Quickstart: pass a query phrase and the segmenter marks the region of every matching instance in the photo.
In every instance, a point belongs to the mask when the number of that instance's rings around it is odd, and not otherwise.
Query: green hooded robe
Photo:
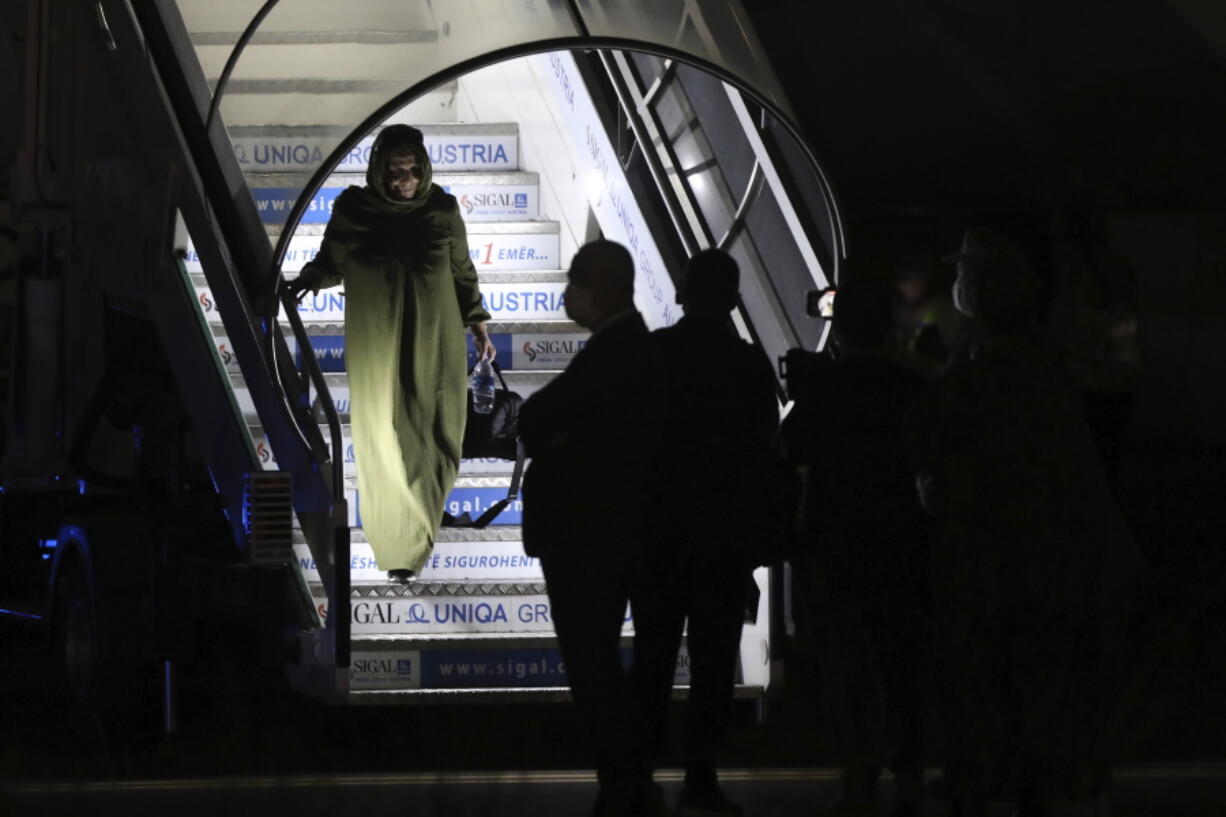
[[[484,308],[456,199],[432,183],[431,165],[418,130],[395,124],[381,131],[372,150],[364,187],[350,186],[337,197],[318,256],[301,271],[308,281],[323,288],[345,284],[346,351],[353,441],[357,464],[361,522],[380,568],[419,571],[431,552],[447,495],[453,486],[459,463],[466,416],[467,326],[490,319]],[[407,146],[414,146],[423,176],[413,200],[392,198],[383,184],[392,153]]]

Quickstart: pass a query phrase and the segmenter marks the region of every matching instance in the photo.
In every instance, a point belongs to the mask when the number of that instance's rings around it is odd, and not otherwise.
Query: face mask
[[[594,290],[569,282],[564,293],[564,306],[567,316],[576,323],[586,328],[590,328],[598,314],[594,301]]]

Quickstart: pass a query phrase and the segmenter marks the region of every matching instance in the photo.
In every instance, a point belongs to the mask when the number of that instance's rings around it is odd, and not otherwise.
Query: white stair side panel
[[[345,135],[334,128],[293,128],[248,126],[232,129],[232,142],[240,167],[247,173],[313,171],[319,167]],[[514,126],[467,126],[459,123],[443,125],[419,125],[435,173],[464,172],[519,171],[518,129]],[[334,172],[365,173],[378,128],[342,156]],[[400,121],[412,121],[413,105],[406,112],[396,115]],[[436,117],[423,117],[415,121],[441,121]]]
[[[521,284],[496,283],[492,284],[482,283],[480,287],[484,305],[494,320],[558,320],[567,318],[563,296],[567,284],[560,282],[529,282]]]
[[[359,634],[533,633],[553,633],[551,604],[547,593],[522,595],[409,596],[373,599],[351,599],[350,606],[352,633]],[[320,617],[326,619],[330,609],[326,597],[320,596],[315,598]],[[628,607],[622,632],[632,632],[632,621]]]
[[[492,541],[451,542],[438,542],[419,575],[422,581],[520,580],[543,581],[539,560],[524,554],[522,544],[517,542]],[[351,581],[366,581],[386,582],[386,572],[379,569],[371,546],[368,542],[356,541],[351,543]],[[307,582],[320,582],[318,570],[306,544],[294,544],[295,555]]]
[[[459,119],[483,122],[513,121],[519,123],[521,166],[540,174],[541,211],[561,223],[560,267],[566,267],[578,248],[587,238],[589,204],[584,186],[588,179],[580,172],[571,156],[570,133],[555,117],[546,96],[547,90],[525,57],[506,61],[466,74],[460,83],[456,108]]]
[[[434,180],[444,191],[456,197],[462,218],[469,223],[493,221],[519,221],[534,220],[539,217],[539,190],[535,174],[509,173],[502,175],[487,173],[434,175]],[[302,185],[309,180],[304,175],[282,174],[249,174],[248,181],[261,221],[270,224],[283,224],[302,192]],[[365,185],[364,177],[356,173],[334,174],[313,194],[301,218],[301,224],[325,223],[330,219],[336,198],[348,187]]]
[[[512,474],[515,461],[493,458],[461,459],[458,476],[506,476]],[[263,465],[267,469],[276,469],[276,464],[268,440],[259,426],[250,426],[249,431],[254,445]],[[346,477],[356,478],[356,458],[349,424],[343,424],[341,428],[344,457],[344,473]],[[326,425],[320,425],[320,432],[326,443],[329,439],[329,432]]]
[[[516,596],[491,595],[435,596],[413,596],[373,599],[352,599],[350,605],[352,632],[356,634],[371,633],[435,634],[446,633],[510,633],[531,632],[548,633],[554,631],[548,595],[542,593]],[[329,611],[326,598],[316,598],[318,607],[325,618]]]
[[[587,199],[605,237],[623,244],[630,250],[635,262],[635,303],[650,328],[654,329],[674,323],[682,314],[676,303],[674,285],[624,173],[621,163],[569,51],[536,54],[528,60],[546,88],[545,94],[556,112],[555,121],[571,137],[566,140],[578,177],[585,180]]]
[[[350,689],[408,689],[431,688],[568,686],[564,664],[556,644],[545,646],[538,643],[519,644],[524,638],[506,639],[500,646],[465,647],[459,644],[436,649],[428,642],[415,641],[392,649],[368,649],[360,641],[353,647],[350,675]],[[690,682],[690,664],[686,644],[681,644],[673,684],[685,686]],[[623,645],[623,652],[632,649]]]
[[[407,4],[400,0],[363,0],[363,17],[356,17],[353,8],[347,4],[325,3],[301,3],[296,5],[292,14],[274,13],[269,16],[259,30],[260,34],[284,32],[343,32],[362,24],[364,31],[369,20],[379,20],[383,31],[397,32],[410,31],[431,31],[437,29],[434,19],[425,5]],[[176,4],[182,14],[187,30],[193,34],[226,32],[237,36],[247,24],[259,5],[252,3],[218,2],[214,0],[179,0]]]
[[[469,254],[477,270],[559,270],[559,235],[555,232],[500,232],[494,233],[482,231],[480,224],[474,224],[468,235]],[[323,236],[296,234],[290,239],[281,269],[285,273],[297,273],[318,254]],[[199,273],[203,271],[198,254],[189,243],[185,264],[189,272]],[[535,225],[541,222],[522,222]],[[514,222],[503,222],[510,225]]]
[[[503,370],[561,370],[566,368],[577,353],[582,350],[590,338],[590,334],[581,332],[513,333],[500,332],[495,329],[491,334]],[[311,339],[318,363],[324,372],[344,372],[345,337],[341,334],[313,334]],[[235,373],[240,371],[237,359],[222,325],[213,323],[214,341],[220,357],[228,372]],[[297,341],[286,326],[284,334],[291,355],[297,359]]]
[[[300,91],[294,91],[291,86],[281,89],[271,89],[266,93],[242,93],[243,86],[232,79],[220,109],[227,127],[261,127],[273,123],[286,127],[308,128],[319,125],[353,127],[360,115],[377,109],[402,88],[399,83],[371,82],[362,89],[341,93],[312,93],[307,85]],[[455,88],[449,85],[434,89],[413,100],[405,116],[412,122],[447,122],[455,120]],[[261,164],[253,154],[235,154],[245,170],[302,169],[306,166],[318,166],[340,140],[335,139],[325,145],[319,145],[321,158],[315,159],[313,150],[309,153],[298,151],[291,155],[289,164]]]

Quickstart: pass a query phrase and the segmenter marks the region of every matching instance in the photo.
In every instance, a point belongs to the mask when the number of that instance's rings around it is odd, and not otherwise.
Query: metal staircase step
[[[464,540],[439,537],[431,554],[418,576],[422,581],[439,582],[540,581],[542,576],[538,560],[524,554],[518,526],[496,526],[479,530],[495,531],[510,527],[515,535],[507,539],[486,539]],[[362,530],[351,528],[350,561],[350,577],[353,582],[386,582],[386,573],[378,568],[373,551]],[[295,531],[296,542],[293,547],[295,558],[306,582],[319,582],[319,575],[315,563],[299,531]],[[440,534],[455,530],[477,530],[471,529],[442,528]]]
[[[363,591],[356,587],[350,601],[351,626],[353,634],[374,633],[392,633],[405,634],[466,632],[492,634],[513,633],[551,633],[553,628],[550,604],[543,582],[502,583],[444,583],[413,582],[403,587],[422,586],[419,592],[388,595],[388,588],[401,586],[373,586]],[[312,590],[322,619],[329,614],[328,600],[317,584]]]
[[[398,0],[364,0],[363,6],[369,13],[357,18],[348,4],[321,3],[304,3],[296,6],[292,14],[272,13],[259,30],[274,35],[290,33],[367,33],[349,31],[358,20],[378,20],[381,24],[380,33],[396,33],[408,31],[432,31],[437,28],[426,7],[403,3]],[[236,38],[248,22],[254,10],[242,4],[219,3],[214,0],[180,0],[177,4],[182,14],[185,25],[194,38],[209,32]]]
[[[397,695],[377,695],[381,693],[420,693],[440,695],[472,693],[478,691],[528,690],[553,696],[568,694],[564,664],[554,636],[531,633],[504,634],[494,637],[469,633],[405,635],[385,634],[355,634],[351,639],[350,694],[364,694],[390,702],[396,702]],[[683,638],[679,652],[674,687],[685,687],[690,681],[688,650]],[[632,658],[633,642],[631,632],[625,631],[622,636],[620,648],[623,662],[628,666]]]
[[[473,224],[467,233],[470,258],[478,272],[514,270],[531,271],[556,271],[560,269],[560,229],[558,221],[516,221],[512,222],[481,222]],[[318,254],[326,225],[322,223],[300,225],[289,241],[281,268],[290,278]],[[198,254],[189,242],[185,264],[190,273],[203,273]],[[280,224],[264,224],[271,240],[275,240],[282,230]],[[545,318],[545,314],[520,315],[512,314],[510,318]]]
[[[588,341],[591,334],[569,321],[509,322],[498,321],[487,324],[491,339],[497,351],[497,359],[504,371],[538,369],[563,370]],[[313,322],[305,324],[319,366],[324,373],[338,373],[346,370],[344,324],[339,322]],[[218,322],[211,325],[215,345],[227,371],[238,374],[240,368],[224,327]],[[301,367],[297,343],[285,324],[287,343],[297,365]],[[469,367],[475,362],[475,354],[469,340]]]
[[[382,31],[368,30],[343,30],[265,31],[261,28],[248,40],[248,47],[268,45],[316,45],[339,44],[382,45],[401,45],[438,42],[438,33],[436,29]],[[213,46],[227,46],[224,53],[228,55],[241,36],[239,31],[191,31],[188,37],[199,55],[205,48]]]
[[[296,125],[231,125],[227,122],[237,159],[244,172],[314,172],[340,142],[350,134],[352,128],[341,125],[310,124]],[[414,124],[422,132],[435,172],[441,174],[463,171],[519,171],[519,129],[516,123],[448,123],[444,124]],[[375,137],[382,127],[377,127],[346,154],[334,170],[338,172],[365,173]]]
[[[457,198],[462,218],[467,222],[508,221],[523,221],[539,219],[539,176],[535,172],[483,172],[435,174],[432,181]],[[310,178],[308,174],[294,174],[248,173],[246,177],[262,221],[267,224],[283,224]],[[348,186],[363,186],[366,182],[364,172],[333,173],[315,192],[299,224],[327,223],[336,199]]]
[[[560,372],[560,370],[508,370],[503,373],[510,390],[516,392],[526,399],[542,387]],[[342,373],[327,373],[324,377],[342,422],[349,422],[349,396],[346,376]],[[231,383],[241,411],[249,424],[257,424],[259,420],[245,384],[240,375],[231,375]]]
[[[227,127],[264,127],[275,121],[279,127],[299,128],[319,125],[342,126],[379,107],[404,89],[403,81],[387,78],[258,78],[248,79],[238,76],[227,83],[221,113]],[[454,105],[458,85],[453,81],[432,88],[416,98],[398,114],[411,121],[440,122],[454,117]],[[274,153],[271,159],[273,166],[286,168],[319,165],[340,141],[336,141],[323,147],[319,155],[299,151],[296,155],[280,158]],[[258,167],[262,161],[257,157],[249,157]],[[245,159],[235,145],[241,164]],[[210,89],[216,84],[210,79]]]
[[[490,459],[462,459],[460,463],[459,476],[463,478],[468,477],[481,477],[508,476],[513,472],[514,460]],[[276,468],[270,445],[260,426],[250,426],[249,431],[263,466],[267,469]],[[344,423],[341,427],[345,475],[350,478],[356,475],[356,460],[352,446],[352,433],[350,424]],[[320,431],[326,443],[329,438],[327,424],[320,424]]]
[[[436,544],[449,543],[522,542],[522,532],[520,526],[503,526],[499,527],[476,528],[446,527],[440,529],[436,536]],[[364,531],[360,528],[351,528],[351,546],[368,543]],[[293,531],[293,545],[305,545],[305,540],[299,527],[295,523]]]

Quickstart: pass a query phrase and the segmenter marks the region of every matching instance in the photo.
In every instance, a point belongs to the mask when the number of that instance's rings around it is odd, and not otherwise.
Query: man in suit
[[[699,252],[688,261],[676,299],[685,314],[678,323],[653,333],[668,378],[664,433],[667,440],[662,469],[669,487],[656,530],[662,538],[653,569],[644,572],[635,617],[663,621],[663,627],[636,628],[635,682],[644,718],[645,749],[656,744],[664,723],[683,627],[688,619],[686,637],[690,668],[690,696],[684,713],[685,782],[675,814],[679,817],[715,817],[742,814],[740,807],[726,798],[717,784],[716,751],[731,714],[740,641],[748,591],[758,556],[753,544],[762,533],[762,508],[747,507],[752,481],[761,480],[778,423],[777,380],[764,351],[740,339],[728,316],[738,301],[739,271],[736,261],[723,250],[709,249]]]
[[[663,380],[649,332],[633,301],[634,266],[630,253],[618,243],[601,240],[584,245],[572,260],[565,296],[567,315],[593,334],[565,371],[525,402],[519,420],[520,434],[531,462],[524,481],[524,551],[540,559],[548,589],[556,633],[572,691],[595,749],[600,794],[594,815],[644,815],[652,792],[642,773],[627,677],[622,666],[620,638],[636,574],[652,551],[651,506],[659,495],[654,461],[660,440],[660,397]]]

